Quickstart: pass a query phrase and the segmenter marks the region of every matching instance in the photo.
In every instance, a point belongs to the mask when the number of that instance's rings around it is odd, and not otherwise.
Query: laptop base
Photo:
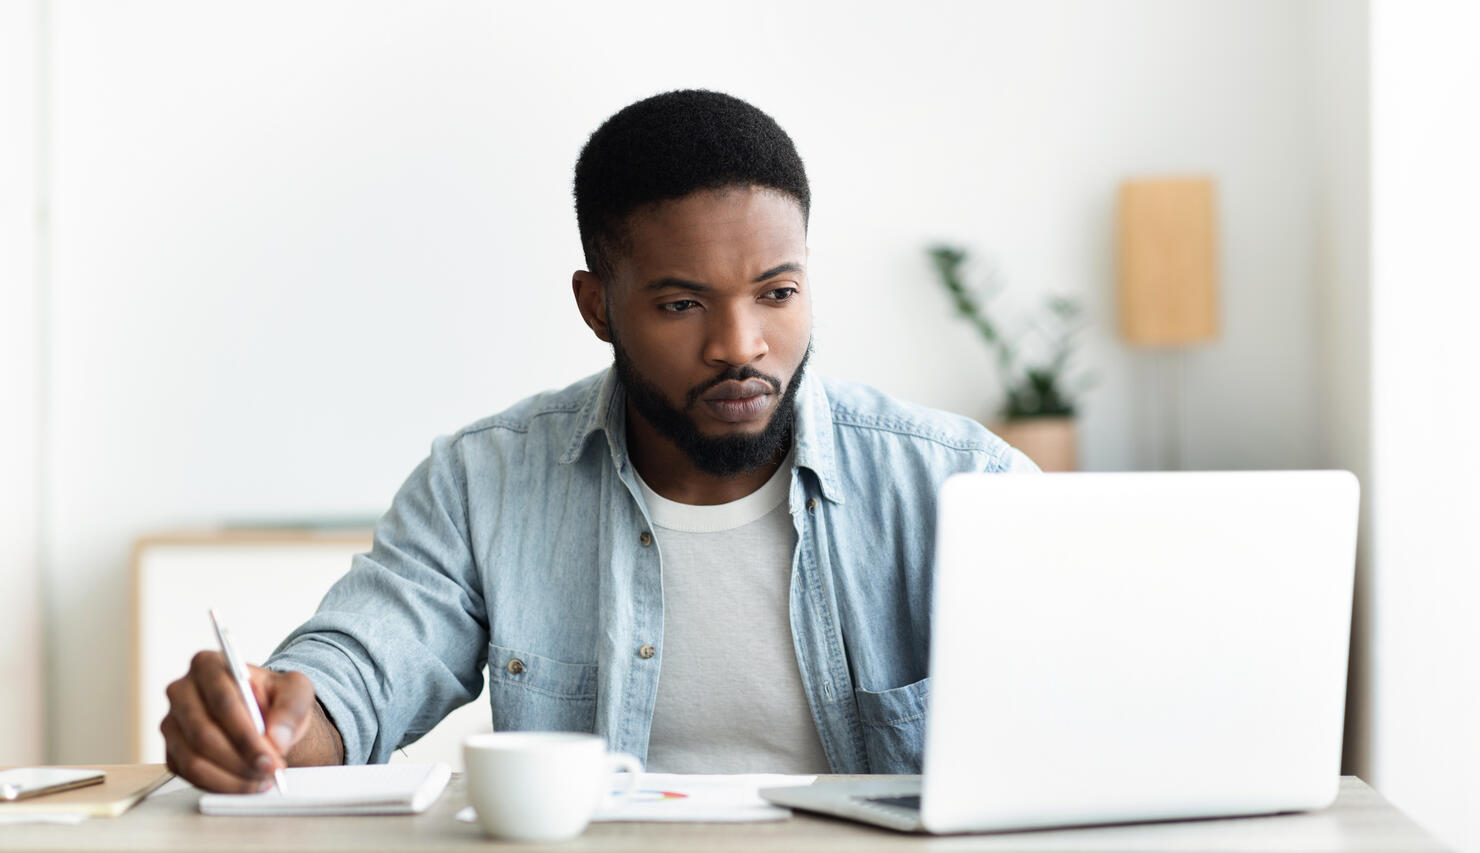
[[[761,797],[776,805],[856,820],[903,832],[921,833],[925,831],[921,822],[918,806],[910,807],[893,801],[903,800],[918,803],[922,785],[918,778],[827,782],[813,785],[763,788],[759,791]]]

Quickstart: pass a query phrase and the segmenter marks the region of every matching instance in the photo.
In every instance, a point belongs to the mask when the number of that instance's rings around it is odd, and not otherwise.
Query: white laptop
[[[958,833],[1313,810],[1330,805],[1338,788],[1358,512],[1358,482],[1346,471],[1287,472],[959,475],[945,483],[940,498],[929,693],[922,777],[764,789],[761,795],[780,805],[838,815],[911,832]]]

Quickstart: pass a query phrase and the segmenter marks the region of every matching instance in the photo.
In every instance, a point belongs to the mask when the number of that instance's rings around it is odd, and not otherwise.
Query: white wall
[[[4,700],[0,702],[0,765],[35,763],[42,760],[43,669],[41,583],[38,559],[38,357],[40,324],[37,278],[38,105],[37,52],[41,43],[37,3],[0,3],[0,685],[4,685]]]
[[[127,544],[142,531],[224,519],[377,513],[435,435],[606,363],[569,302],[569,272],[582,264],[569,199],[570,169],[585,135],[617,107],[660,89],[701,85],[733,91],[768,110],[794,135],[813,177],[812,278],[817,287],[818,370],[864,380],[921,402],[984,415],[994,394],[986,350],[950,313],[920,251],[932,239],[962,240],[993,256],[1012,289],[1002,307],[1049,289],[1080,296],[1099,321],[1082,354],[1102,380],[1085,407],[1083,460],[1092,469],[1135,466],[1132,358],[1113,338],[1111,199],[1120,178],[1144,172],[1205,171],[1219,179],[1223,217],[1225,338],[1190,357],[1189,467],[1306,467],[1320,456],[1312,293],[1317,188],[1307,5],[1271,0],[910,4],[760,3],[736,18],[729,7],[674,2],[623,4],[81,2],[52,3],[53,223],[46,329],[45,569],[50,592],[52,760],[100,762],[124,755],[127,723],[95,714],[124,688]]]
[[[1372,21],[1372,396],[1371,469],[1372,531],[1370,641],[1370,751],[1367,772],[1378,789],[1445,840],[1463,850],[1480,851],[1480,780],[1472,770],[1480,761],[1480,544],[1473,534],[1480,511],[1480,447],[1473,435],[1480,416],[1475,374],[1480,365],[1480,257],[1476,253],[1476,202],[1480,195],[1480,56],[1472,38],[1480,29],[1480,8],[1472,4],[1375,0]]]
[[[1319,183],[1322,189],[1316,211],[1315,334],[1319,355],[1322,442],[1318,465],[1354,471],[1363,485],[1351,654],[1344,770],[1369,778],[1370,712],[1370,658],[1372,482],[1371,477],[1371,304],[1370,235],[1371,201],[1369,4],[1364,0],[1321,0],[1312,6],[1316,83],[1313,113],[1317,121]]]

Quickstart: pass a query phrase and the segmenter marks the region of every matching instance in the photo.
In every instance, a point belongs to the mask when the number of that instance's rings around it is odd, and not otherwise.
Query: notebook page
[[[403,814],[423,812],[440,794],[450,779],[451,769],[445,764],[406,764],[290,768],[284,771],[284,781],[289,793],[284,794],[275,789],[258,794],[204,794],[198,806],[202,813],[210,815],[245,814],[259,815],[328,814]]]

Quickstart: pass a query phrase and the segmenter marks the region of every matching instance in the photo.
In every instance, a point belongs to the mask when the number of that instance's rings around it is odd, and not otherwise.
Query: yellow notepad
[[[104,771],[104,781],[99,784],[12,802],[0,802],[0,815],[84,814],[93,817],[117,817],[174,776],[161,764],[142,765],[78,765],[78,769],[94,769]]]

